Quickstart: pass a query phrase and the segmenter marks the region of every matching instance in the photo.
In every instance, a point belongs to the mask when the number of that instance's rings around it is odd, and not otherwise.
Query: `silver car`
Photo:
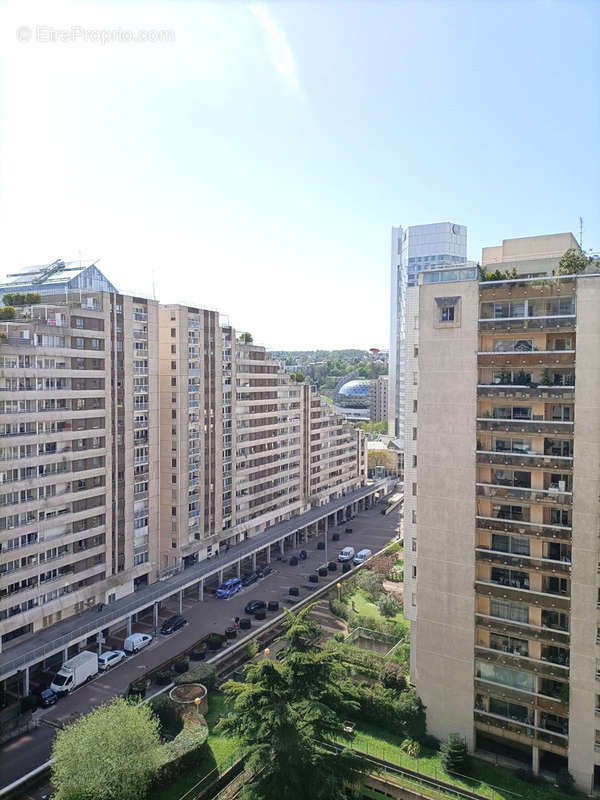
[[[98,656],[98,666],[100,670],[107,670],[119,663],[124,659],[126,654],[123,650],[110,650]]]

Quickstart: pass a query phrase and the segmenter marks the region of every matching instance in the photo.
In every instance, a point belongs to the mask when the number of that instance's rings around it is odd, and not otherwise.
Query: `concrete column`
[[[154,628],[157,629],[158,627],[158,620],[159,604],[160,603],[156,602],[153,605],[153,620]]]
[[[255,571],[257,567],[257,555],[255,551],[252,555],[252,571]]]
[[[241,560],[239,560],[236,564],[236,571],[237,577],[241,577]]]
[[[98,646],[98,655],[102,654],[103,635],[102,632],[99,632],[96,637]]]
[[[285,543],[284,539],[281,539],[279,542],[279,547],[281,556],[283,556],[285,553]]]
[[[294,532],[292,536],[292,546],[295,550],[298,546],[298,532]]]
[[[221,569],[218,574],[219,578],[219,584],[222,584],[224,579],[224,571],[225,570]]]
[[[126,634],[127,636],[131,635],[132,631],[132,619],[131,615],[127,617],[126,622]]]
[[[271,563],[271,548],[269,544],[266,549],[266,555],[267,563]]]
[[[29,681],[29,667],[25,667],[23,675],[23,696],[28,696],[30,692]]]
[[[534,746],[532,748],[532,770],[534,774],[539,774],[539,748]]]
[[[68,659],[68,648],[65,648],[63,651],[63,662],[67,661]]]
[[[203,602],[204,596],[204,581],[200,580],[198,584],[198,598],[199,602]]]
[[[183,614],[183,590],[180,590],[178,594],[179,608],[179,614]]]
[[[324,521],[324,530],[326,534],[328,532],[328,528],[329,522],[328,523],[329,518],[325,516]]]

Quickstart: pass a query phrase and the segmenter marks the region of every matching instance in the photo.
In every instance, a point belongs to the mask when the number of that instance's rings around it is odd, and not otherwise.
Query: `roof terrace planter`
[[[169,693],[169,698],[182,707],[182,714],[185,723],[185,718],[194,715],[204,715],[208,712],[207,691],[205,686],[199,683],[187,683],[175,686]]]

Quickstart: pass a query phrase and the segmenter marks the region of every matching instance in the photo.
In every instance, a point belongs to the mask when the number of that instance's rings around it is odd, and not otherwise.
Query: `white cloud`
[[[302,94],[298,76],[296,60],[289,43],[285,32],[271,15],[267,8],[262,4],[253,3],[249,7],[250,12],[257,18],[264,32],[267,46],[273,65],[288,86],[298,95]]]

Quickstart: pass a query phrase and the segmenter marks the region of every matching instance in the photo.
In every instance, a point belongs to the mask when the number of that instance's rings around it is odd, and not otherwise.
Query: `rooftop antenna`
[[[579,220],[579,243],[581,250],[583,250],[583,246],[582,242],[583,238],[583,219],[580,215]]]
[[[152,272],[152,292],[153,298],[156,302],[155,280],[155,274],[153,269]]]

